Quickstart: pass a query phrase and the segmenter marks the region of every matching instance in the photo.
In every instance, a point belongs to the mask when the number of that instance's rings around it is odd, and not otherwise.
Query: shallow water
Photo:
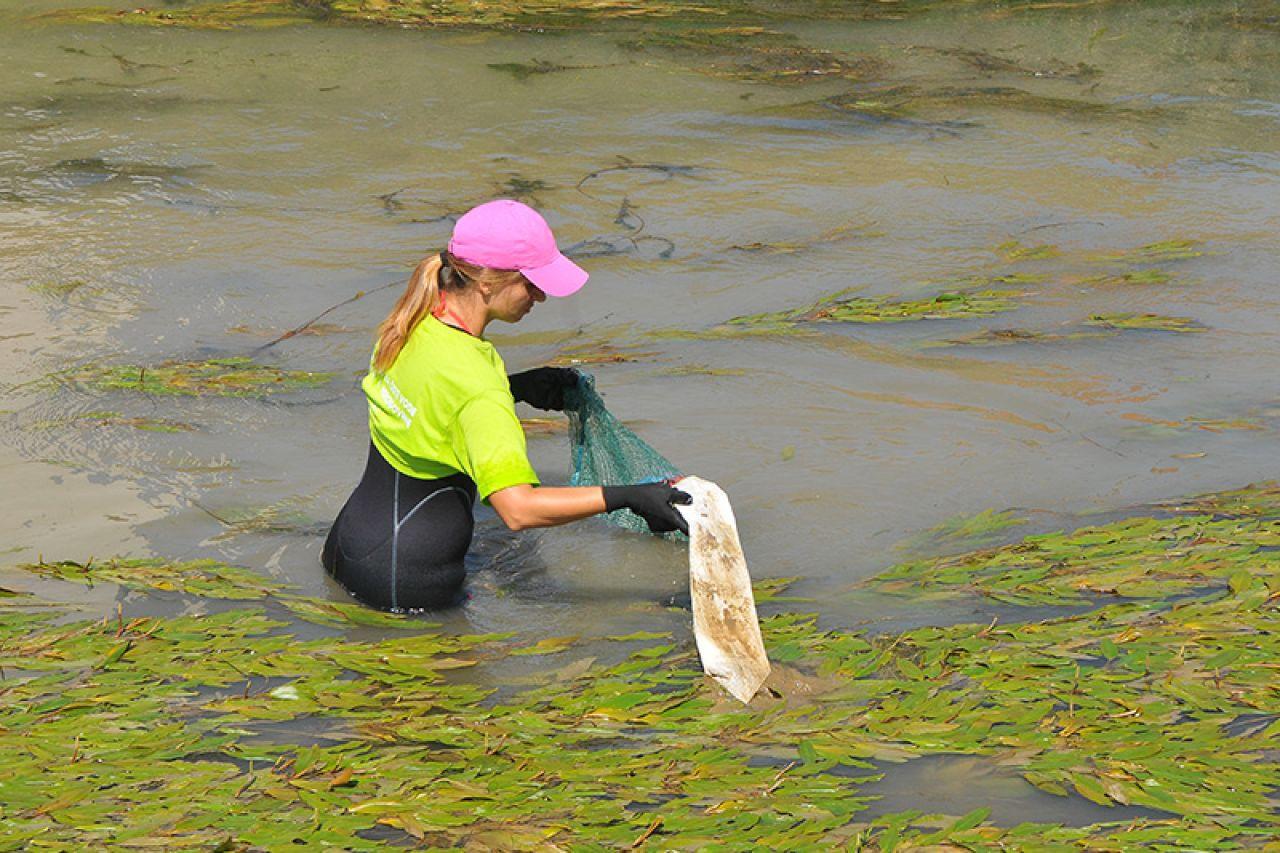
[[[863,814],[867,818],[878,817],[907,802],[927,814],[963,815],[980,808],[990,808],[989,821],[999,826],[1015,826],[1033,820],[1070,826],[1086,826],[1101,822],[1163,817],[1157,810],[1130,806],[1100,806],[1079,796],[1063,797],[1038,790],[1018,774],[990,759],[970,756],[940,755],[898,763],[884,763],[875,769],[884,776],[864,789],[867,795],[879,797]],[[849,775],[864,775],[867,771],[851,771]]]
[[[794,575],[829,625],[868,624],[867,603],[848,587],[903,558],[901,544],[948,519],[1008,507],[1042,528],[1081,515],[1269,478],[1277,424],[1280,186],[1280,52],[1272,3],[1134,3],[1013,15],[970,6],[887,22],[774,22],[807,44],[878,61],[864,83],[822,78],[779,84],[704,75],[702,56],[620,47],[610,35],[410,31],[314,25],[263,30],[195,31],[59,24],[31,17],[53,1],[0,11],[0,50],[7,58],[0,108],[0,367],[7,562],[117,554],[220,557],[336,600],[345,597],[319,570],[317,525],[331,520],[360,473],[368,437],[357,379],[367,363],[370,335],[396,290],[381,290],[327,315],[327,334],[291,338],[264,356],[281,366],[340,374],[326,390],[261,400],[139,397],[30,383],[81,362],[154,363],[165,359],[244,354],[358,292],[402,279],[420,256],[441,247],[455,214],[486,198],[518,192],[541,208],[593,277],[580,296],[542,305],[519,326],[492,329],[511,370],[542,364],[566,345],[603,340],[636,347],[637,361],[591,365],[612,409],[678,465],[727,488],[755,576]],[[513,536],[483,508],[467,605],[437,618],[450,630],[603,635],[646,629],[686,631],[687,614],[660,604],[686,586],[681,548],[593,523]],[[799,307],[837,290],[920,299],[973,277],[1040,274],[1038,282],[990,285],[1023,292],[1017,311],[985,318],[815,328],[814,336],[695,340],[648,332],[709,328],[737,315]],[[1199,333],[1145,331],[975,347],[945,344],[988,328],[1068,333],[1100,312],[1154,312],[1199,321]],[[902,85],[954,94],[892,119],[816,104],[852,91],[871,99]],[[531,437],[531,459],[548,484],[568,478],[564,436]],[[1167,240],[1195,241],[1196,258],[1136,262],[1096,258]],[[247,533],[216,520],[271,507],[293,530]],[[103,412],[176,421],[193,429],[163,434],[76,416]],[[1000,88],[1103,105],[1093,110],[968,95]],[[520,78],[488,66],[537,59],[588,67]],[[101,588],[76,594],[86,613],[115,613],[118,595]],[[1140,270],[1168,273],[1163,283],[1105,283],[1089,278]],[[1010,242],[1057,247],[1054,258],[1008,260]],[[0,570],[0,585],[37,588],[28,576]]]

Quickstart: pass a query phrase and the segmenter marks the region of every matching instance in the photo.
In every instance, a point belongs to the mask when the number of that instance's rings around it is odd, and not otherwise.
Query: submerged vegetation
[[[1160,115],[1157,107],[1136,107],[1080,98],[1043,94],[1012,86],[942,86],[930,88],[912,84],[903,84],[879,88],[868,88],[774,110],[786,115],[801,116],[843,115],[878,120],[912,119],[939,112],[971,112],[978,109],[1012,110],[1073,119],[1143,119]]]
[[[1114,252],[1073,256],[1068,263],[1105,264],[1114,267],[1114,271],[1077,276],[1056,271],[981,273],[953,282],[959,286],[933,296],[912,299],[894,295],[871,297],[854,295],[852,290],[839,291],[806,306],[735,317],[718,326],[700,331],[661,330],[655,336],[700,339],[733,338],[748,334],[802,334],[817,323],[875,324],[988,317],[1018,309],[1027,291],[1013,289],[1042,284],[1047,280],[1103,288],[1163,285],[1177,280],[1161,265],[1204,255],[1196,240],[1173,239]],[[1145,313],[1095,313],[1078,322],[1051,330],[1013,327],[985,329],[966,335],[926,343],[922,346],[1000,346],[1021,343],[1050,343],[1098,338],[1133,331],[1200,332],[1207,328],[1191,318]],[[1011,239],[994,247],[994,253],[1006,264],[1049,261],[1056,267],[1064,252],[1054,244],[1027,244]],[[805,245],[784,243],[755,243],[732,246],[733,249],[774,253],[804,250]],[[824,235],[817,243],[825,242],[831,235]]]
[[[56,298],[66,298],[87,285],[86,281],[73,279],[71,280],[50,280],[29,284],[29,289],[33,292]]]
[[[228,357],[196,361],[169,361],[153,366],[116,365],[110,366],[88,365],[58,376],[63,381],[97,391],[135,391],[148,394],[178,396],[259,396],[318,387],[327,384],[335,375],[331,373],[294,371],[258,363],[247,357]]]
[[[1108,286],[1147,285],[1167,283],[1172,280],[1172,276],[1163,270],[1153,269],[1141,269],[1122,273],[1091,276],[1081,279],[1079,283],[1093,285]]]
[[[550,367],[578,367],[604,364],[629,363],[654,357],[657,353],[652,351],[644,350],[634,345],[617,345],[599,337],[582,341],[578,341],[561,346],[555,356],[547,362]]]
[[[1085,321],[1085,325],[1118,330],[1137,330],[1179,332],[1196,332],[1205,331],[1205,327],[1192,318],[1164,316],[1152,313],[1115,313],[1113,314],[1095,314]]]
[[[727,322],[732,325],[778,328],[815,322],[882,323],[989,316],[996,313],[1013,310],[1018,306],[1013,297],[1021,295],[1014,291],[989,289],[974,291],[948,291],[932,297],[910,300],[893,297],[857,297],[843,291],[804,308],[735,317]]]
[[[168,433],[195,432],[196,427],[187,423],[161,418],[141,416],[128,416],[114,411],[91,411],[68,417],[39,421],[32,424],[32,429],[52,429],[75,426],[80,427],[126,427],[148,432]]]
[[[310,498],[303,496],[292,496],[264,506],[220,508],[216,511],[197,503],[199,508],[226,528],[224,533],[214,538],[226,538],[247,533],[288,534],[322,534],[327,531],[328,524],[314,522],[304,513],[304,507],[310,503]]]
[[[1273,786],[1280,769],[1280,695],[1273,667],[1280,652],[1280,487],[1270,484],[1159,507],[1157,512],[1078,531],[1037,535],[999,548],[906,563],[858,588],[853,594],[987,598],[1013,606],[1075,605],[1054,619],[920,628],[885,637],[819,628],[814,617],[785,611],[784,579],[760,585],[767,648],[782,677],[748,707],[730,706],[699,671],[693,645],[656,631],[587,641],[562,636],[529,643],[511,635],[452,636],[414,620],[364,613],[405,629],[387,640],[298,639],[274,612],[253,604],[206,616],[114,618],[57,624],[34,596],[9,595],[0,611],[0,663],[5,675],[0,737],[7,758],[0,785],[6,808],[0,844],[274,847],[293,844],[370,850],[391,842],[446,848],[698,847],[707,846],[1061,849],[1262,847],[1280,831]],[[1114,821],[1064,828],[1050,816],[1016,826],[993,826],[984,808],[960,816],[899,812],[862,820],[872,783],[904,761],[940,754],[985,756],[1056,796],[1127,808]],[[28,565],[43,575],[215,598],[289,602],[291,593],[249,571],[219,564],[121,561]],[[495,693],[486,672],[516,654],[548,660],[535,685]],[[304,618],[342,614],[344,605],[300,598],[291,611]],[[995,513],[951,527],[989,532],[1012,519]]]
[[[85,23],[121,23],[146,26],[221,29],[237,27],[267,27],[307,22],[439,29],[551,31],[611,31],[619,45],[638,52],[657,49],[688,55],[695,70],[715,76],[778,83],[802,82],[828,78],[861,79],[883,72],[885,61],[867,56],[849,56],[801,44],[794,35],[759,25],[778,16],[774,10],[736,1],[707,4],[675,0],[663,2],[571,0],[520,4],[505,0],[480,0],[476,2],[412,0],[388,3],[377,0],[234,0],[177,7],[132,9],[80,8],[49,13],[50,18]],[[590,68],[536,59],[528,62],[493,63],[489,67],[522,80],[551,73]],[[852,11],[812,5],[804,14],[813,17],[880,17],[881,3],[858,3]]]
[[[658,50],[688,57],[690,69],[714,76],[777,84],[789,84],[836,79],[861,83],[882,79],[891,65],[882,55],[850,55],[805,44],[779,24],[803,20],[895,19],[957,4],[957,0],[859,0],[843,3],[766,4],[741,0],[643,2],[639,0],[566,0],[518,3],[507,0],[396,0],[223,0],[127,9],[92,7],[54,11],[43,17],[76,23],[118,23],[138,26],[216,29],[313,24],[381,26],[403,28],[544,32],[588,31],[611,34],[619,45],[638,52]],[[1136,114],[1144,111],[1074,98],[1042,95],[1006,86],[948,86],[932,90],[903,85],[823,100],[820,108],[885,117],[941,106],[980,104],[1068,115]],[[907,50],[930,51],[950,57],[988,77],[996,73],[1088,83],[1100,74],[1092,65],[1048,60],[1034,66],[976,50],[909,46]],[[586,67],[535,59],[528,62],[495,63],[489,67],[522,79]],[[1002,3],[1003,14],[1106,2],[1110,0],[1067,0],[1055,4]]]
[[[805,240],[782,240],[756,241],[734,244],[728,248],[735,251],[768,254],[797,254],[840,242],[853,237],[871,237],[884,236],[883,232],[873,230],[874,221],[856,222],[852,221],[825,230],[820,234]]]
[[[1010,240],[996,247],[995,252],[1008,262],[1015,262],[1025,260],[1042,260],[1057,257],[1059,253],[1058,247],[1048,244],[1026,246],[1016,240]]]
[[[51,17],[84,22],[120,22],[140,25],[221,28],[241,26],[270,26],[307,21],[433,28],[529,29],[572,30],[614,22],[631,23],[642,21],[671,25],[656,31],[655,37],[683,47],[719,46],[762,34],[770,44],[786,43],[786,36],[760,26],[760,22],[788,16],[774,6],[737,0],[645,2],[641,0],[615,0],[605,3],[589,0],[544,0],[519,3],[506,0],[403,0],[393,3],[376,0],[218,0],[179,7],[116,9],[102,7],[75,9],[51,13]],[[810,4],[788,10],[789,16],[819,19],[893,18],[957,2],[953,0],[857,0],[840,4]],[[1087,5],[1107,0],[1067,0],[1057,5]],[[678,26],[691,23],[703,31],[690,35]],[[1010,8],[1036,8],[1034,3],[1013,3]]]
[[[1150,417],[1134,413],[1127,413],[1121,416],[1124,420],[1134,422],[1142,426],[1137,428],[1145,433],[1158,435],[1191,430],[1197,430],[1216,433],[1231,431],[1259,431],[1266,428],[1257,418],[1241,417],[1232,418],[1206,417],[1189,417],[1178,421]]]
[[[644,22],[653,25],[653,39],[684,47],[724,47],[758,35],[768,46],[788,45],[790,36],[761,25],[795,19],[826,20],[896,19],[941,8],[975,4],[976,0],[852,0],[842,3],[769,4],[744,0],[663,0],[654,3],[643,0],[543,0],[520,3],[504,0],[316,0],[199,0],[189,5],[165,4],[164,8],[129,8],[89,7],[49,13],[48,17],[85,22],[122,22],[140,25],[215,28],[277,25],[302,22],[339,23],[434,28],[572,30],[595,27],[614,22],[629,24]],[[1000,72],[1085,81],[1097,77],[1097,69],[1083,63],[1068,64],[1053,60],[1033,66],[974,49],[912,48],[948,55],[984,73]],[[1029,0],[1001,3],[1002,14],[1102,5],[1116,0],[1064,0],[1050,4]],[[1242,13],[1236,13],[1236,21],[1257,24]]]
[[[564,65],[550,61],[535,58],[526,63],[516,62],[490,63],[486,66],[493,70],[509,74],[519,80],[525,80],[531,77],[560,72],[576,70],[587,70],[600,67],[599,66]],[[514,196],[521,193],[513,193]]]
[[[1140,264],[1183,260],[1200,257],[1204,254],[1197,241],[1184,239],[1174,239],[1144,245],[1133,249],[1096,255],[1093,259],[1098,261]]]
[[[38,575],[93,585],[99,583],[113,583],[129,588],[174,591],[220,599],[243,600],[258,599],[280,590],[282,586],[245,569],[208,560],[172,563],[156,559],[114,559],[99,561],[90,559],[82,563],[73,561],[39,562],[21,566],[26,570]]]
[[[172,561],[150,558],[117,559],[103,560],[40,562],[25,564],[21,568],[40,576],[92,586],[105,583],[116,584],[127,589],[165,593],[179,593],[189,596],[228,601],[253,601],[268,602],[288,610],[304,621],[327,625],[369,625],[389,627],[423,627],[418,623],[396,614],[378,612],[353,603],[331,601],[290,593],[283,584],[272,581],[246,569],[212,560]]]
[[[1033,329],[1015,328],[1003,328],[1001,329],[986,329],[972,334],[924,344],[931,347],[944,346],[961,346],[984,347],[1003,346],[1022,343],[1047,343],[1104,337],[1115,334],[1117,330],[1081,330],[1062,332],[1047,332]]]
[[[638,50],[664,48],[691,54],[699,61],[700,70],[714,76],[777,83],[805,82],[826,78],[858,80],[882,75],[888,67],[884,60],[866,56],[846,56],[827,50],[801,45],[792,35],[754,25],[686,28],[656,28],[622,39],[623,46]]]
[[[989,509],[975,515],[950,518],[903,543],[902,548],[909,551],[932,550],[954,550],[964,547],[973,547],[985,544],[1005,534],[1009,529],[1027,523],[1013,512],[1000,512]]]
[[[1221,493],[1162,507],[1162,515],[1137,517],[1098,527],[1032,536],[1002,548],[903,564],[875,578],[868,586],[880,591],[938,596],[981,596],[1016,605],[1068,605],[1094,603],[1099,596],[1117,596],[1121,599],[1164,600],[1177,593],[1226,591],[1257,586],[1257,591],[1280,589],[1280,555],[1273,550],[1280,544],[1280,486],[1268,484],[1235,492]],[[1262,601],[1280,599],[1264,591]]]

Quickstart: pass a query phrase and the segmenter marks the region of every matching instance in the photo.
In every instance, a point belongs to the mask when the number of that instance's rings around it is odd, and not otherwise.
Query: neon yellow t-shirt
[[[524,433],[515,412],[503,361],[490,343],[448,326],[429,315],[413,329],[399,355],[385,374],[372,368],[361,384],[369,403],[369,422],[372,441],[387,462],[405,475],[432,480],[463,471],[475,482],[481,499],[510,486],[540,482],[528,460]]]

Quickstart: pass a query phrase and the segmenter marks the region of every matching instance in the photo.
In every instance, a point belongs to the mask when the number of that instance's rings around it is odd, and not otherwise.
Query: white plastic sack
[[[713,482],[690,476],[679,480],[675,486],[691,495],[693,504],[677,507],[689,525],[690,586],[696,643],[705,672],[737,699],[745,703],[750,701],[770,673],[770,667],[762,640],[746,561],[739,541],[735,519],[727,495]]]

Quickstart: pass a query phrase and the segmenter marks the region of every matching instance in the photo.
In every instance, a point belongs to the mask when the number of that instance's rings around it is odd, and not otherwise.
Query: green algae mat
[[[869,601],[987,601],[1001,605],[1002,620],[869,635],[820,625],[813,614],[790,612],[783,579],[760,584],[765,644],[785,678],[747,708],[728,701],[701,675],[691,638],[646,632],[623,637],[526,639],[512,635],[455,636],[418,622],[299,596],[251,571],[208,561],[119,560],[30,564],[26,570],[71,583],[112,583],[159,596],[189,595],[222,601],[214,615],[77,621],[54,604],[8,589],[0,598],[0,804],[0,848],[374,849],[391,844],[437,849],[935,849],[1092,850],[1275,849],[1280,830],[1280,487],[1268,484],[1154,507],[1110,523],[905,563],[842,593]],[[982,757],[1021,774],[1031,787],[1116,808],[1116,820],[1068,828],[1031,814],[1018,826],[992,824],[985,809],[950,816],[903,810],[866,819],[873,783],[904,761],[948,754]],[[294,618],[338,624],[352,611],[395,626],[380,639],[296,636]],[[962,547],[1018,526],[1003,513],[949,522],[937,542]],[[507,676],[512,658],[546,663],[533,678]]]

